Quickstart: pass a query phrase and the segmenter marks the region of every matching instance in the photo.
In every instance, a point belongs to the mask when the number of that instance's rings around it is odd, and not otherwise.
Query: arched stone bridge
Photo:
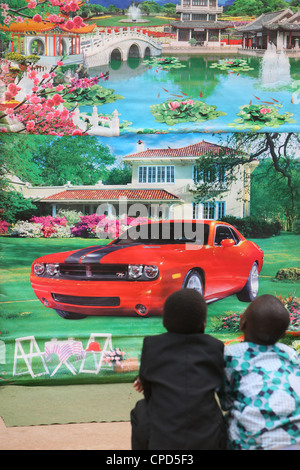
[[[111,34],[103,33],[98,33],[97,35],[82,42],[81,48],[88,66],[92,67],[109,64],[112,59],[124,61],[131,57],[136,57],[141,58],[161,55],[161,43],[151,37],[136,30],[124,29],[121,28],[120,32],[112,32]]]

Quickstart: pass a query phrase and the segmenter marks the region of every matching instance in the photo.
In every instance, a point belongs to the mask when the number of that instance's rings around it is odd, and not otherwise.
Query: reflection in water
[[[268,47],[263,57],[262,64],[261,79],[263,87],[274,88],[286,85],[291,82],[290,65],[289,59],[282,50],[278,55],[276,47],[274,44],[269,43]]]

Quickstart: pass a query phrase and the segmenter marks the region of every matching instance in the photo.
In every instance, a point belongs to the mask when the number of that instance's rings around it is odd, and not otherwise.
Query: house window
[[[207,15],[205,14],[192,14],[192,20],[197,21],[207,21]]]
[[[214,14],[210,14],[209,17],[209,21],[216,21],[216,15]]]
[[[183,21],[187,21],[190,20],[190,14],[183,13],[182,15],[182,19]]]
[[[208,41],[217,42],[219,41],[219,30],[213,30],[213,29],[208,31]]]
[[[225,215],[225,204],[224,200],[219,202],[213,202],[197,203],[193,203],[193,219],[207,219],[218,220],[222,219]]]
[[[209,6],[212,7],[216,7],[217,5],[217,1],[215,0],[209,0]]]
[[[199,182],[212,183],[216,182],[225,183],[226,180],[225,175],[225,168],[221,166],[217,167],[212,167],[209,169],[204,170],[200,170],[199,166],[195,165],[193,165],[193,179],[196,183]]]
[[[195,6],[207,6],[207,0],[192,0],[192,5]]]
[[[138,179],[139,183],[175,183],[175,173],[174,166],[140,166],[138,170]]]

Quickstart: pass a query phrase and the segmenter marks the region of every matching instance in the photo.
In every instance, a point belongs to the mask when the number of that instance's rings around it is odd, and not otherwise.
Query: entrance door
[[[194,31],[192,35],[192,36],[197,42],[197,44],[202,45],[203,45],[206,40],[206,31]]]
[[[185,42],[189,41],[190,37],[190,30],[188,29],[179,29],[179,33],[178,38],[179,41],[187,41]]]

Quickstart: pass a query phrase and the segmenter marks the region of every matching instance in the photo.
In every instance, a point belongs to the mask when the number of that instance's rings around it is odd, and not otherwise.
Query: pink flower
[[[41,15],[37,14],[33,16],[33,21],[34,21],[38,23],[42,22],[42,18]]]
[[[33,93],[30,97],[29,101],[31,102],[29,103],[36,104],[37,104],[41,102],[41,98],[34,94]]]
[[[29,132],[33,130],[34,130],[35,126],[35,122],[32,120],[28,121],[28,122],[26,126],[26,130]]]
[[[180,105],[180,103],[176,101],[172,102],[169,103],[169,107],[172,111],[173,110],[177,109]]]
[[[73,22],[76,28],[79,28],[84,25],[82,18],[79,16],[75,16],[77,17],[73,18]]]
[[[64,88],[65,87],[61,84],[60,84],[56,87],[56,91],[59,92],[63,90]]]
[[[261,114],[266,114],[271,112],[272,111],[268,108],[261,108],[260,111]]]
[[[62,98],[59,94],[55,94],[52,98],[55,106],[57,106],[65,101]]]
[[[35,79],[37,75],[37,72],[32,70],[28,73],[28,78],[31,80]]]
[[[27,8],[32,9],[33,9],[37,6],[37,2],[34,0],[30,0],[27,6]]]
[[[48,100],[47,98],[46,104],[45,102],[46,107],[51,108],[54,106],[54,102],[53,100],[49,98]]]
[[[9,5],[4,3],[3,2],[0,6],[1,9],[5,11],[7,11],[9,9]]]
[[[81,135],[82,135],[82,131],[80,129],[76,129],[72,132],[72,136]]]
[[[7,15],[4,20],[4,24],[9,25],[12,20],[12,17],[8,15]]]
[[[13,83],[11,83],[10,85],[9,83],[8,90],[10,94],[11,92],[12,96],[16,96],[19,90],[20,92],[21,88],[17,86]]]
[[[75,26],[73,21],[69,20],[65,23],[65,27],[69,30],[73,29],[74,27]]]
[[[57,61],[56,65],[59,66],[63,66],[63,62],[60,60],[58,61]]]
[[[41,77],[45,80],[47,79],[51,76],[47,73],[46,73]]]
[[[5,92],[4,97],[5,101],[10,101],[13,97],[13,96],[10,92],[6,91],[8,92]]]
[[[23,18],[20,16],[18,16],[15,18],[18,23],[22,23],[23,22]]]

